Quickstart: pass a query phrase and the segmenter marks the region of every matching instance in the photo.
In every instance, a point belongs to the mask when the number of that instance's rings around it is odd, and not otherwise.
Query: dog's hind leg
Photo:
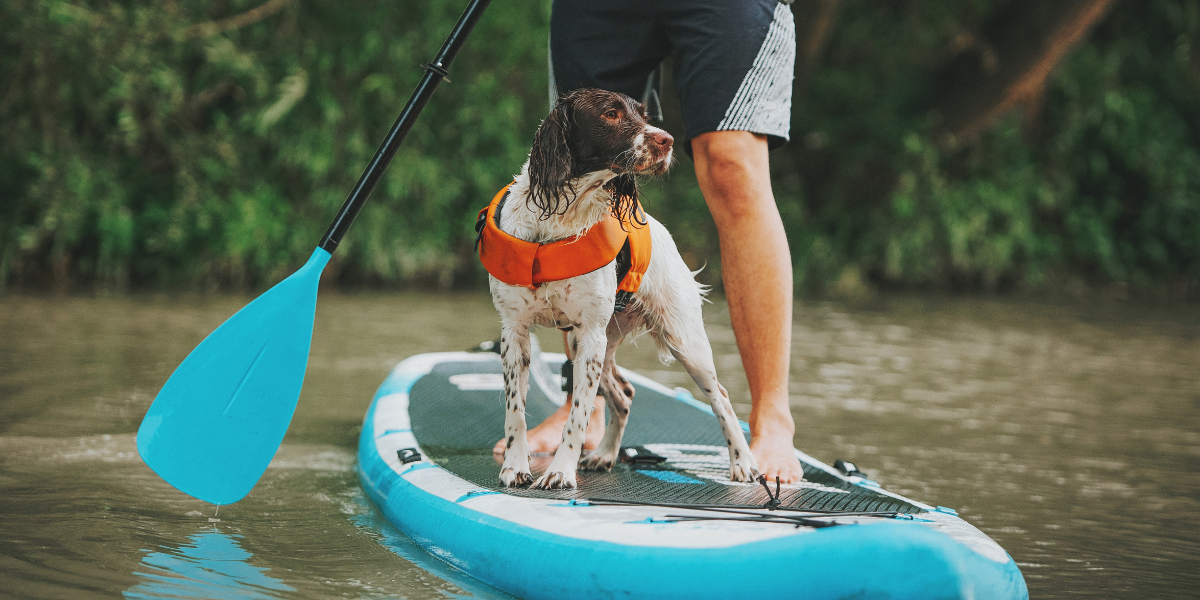
[[[652,330],[652,334],[668,347],[673,355],[689,373],[708,400],[719,423],[726,443],[730,460],[730,477],[731,481],[748,482],[754,481],[760,474],[754,457],[749,448],[737,417],[733,410],[726,390],[717,380],[711,347],[700,318],[675,321],[663,320],[658,331]],[[700,313],[697,305],[695,312]]]
[[[620,373],[615,363],[615,354],[625,337],[635,325],[635,318],[627,316],[627,313],[616,313],[609,322],[606,333],[607,343],[602,373],[599,386],[599,393],[604,396],[608,410],[609,421],[605,430],[605,434],[597,448],[584,454],[580,462],[581,468],[589,470],[610,470],[617,460],[621,442],[628,418],[634,392],[634,388]],[[594,415],[593,418],[602,418],[602,415]]]
[[[670,235],[656,220],[648,219],[653,240],[654,254],[638,295],[646,315],[648,328],[658,344],[660,358],[674,356],[688,372],[709,401],[725,438],[730,460],[730,477],[732,481],[750,482],[759,476],[757,463],[746,441],[725,389],[717,380],[711,346],[703,325],[702,302],[704,287],[696,282],[694,275],[680,256]]]
[[[703,346],[690,346],[684,351],[672,349],[674,355],[689,373],[708,399],[721,428],[726,442],[730,460],[730,477],[731,481],[752,482],[760,475],[755,458],[750,451],[737,417],[732,408],[727,391],[717,380],[710,347],[707,338],[702,337]]]
[[[525,403],[531,352],[528,324],[503,324],[501,335],[501,349],[505,394],[505,447],[503,464],[500,473],[500,481],[507,487],[529,485],[533,480],[529,464],[529,455],[526,434]]]

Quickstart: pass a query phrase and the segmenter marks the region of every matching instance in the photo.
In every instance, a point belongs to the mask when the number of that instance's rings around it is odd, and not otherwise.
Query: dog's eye
[[[610,109],[605,112],[603,116],[607,119],[614,120],[619,118],[619,112],[615,109]]]

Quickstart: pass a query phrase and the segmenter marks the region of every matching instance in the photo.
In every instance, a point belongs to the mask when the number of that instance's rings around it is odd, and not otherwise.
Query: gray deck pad
[[[761,506],[770,499],[762,485],[729,482],[724,441],[715,416],[654,388],[631,381],[637,387],[623,446],[642,446],[668,459],[657,466],[634,468],[622,462],[609,472],[579,471],[578,489],[552,491],[502,487],[498,479],[501,460],[490,451],[503,432],[504,412],[501,365],[498,355],[493,362],[442,362],[412,386],[409,397],[409,412],[413,433],[426,455],[440,466],[484,489],[516,496],[570,500],[607,499],[628,502],[672,504]],[[781,488],[781,508],[836,511],[875,511],[917,514],[923,509],[865,486],[852,484],[810,464],[805,464],[805,482]],[[532,378],[526,408],[529,426],[538,424],[558,407]],[[550,456],[534,456],[531,464],[536,478],[549,463]],[[555,373],[560,364],[548,363]]]

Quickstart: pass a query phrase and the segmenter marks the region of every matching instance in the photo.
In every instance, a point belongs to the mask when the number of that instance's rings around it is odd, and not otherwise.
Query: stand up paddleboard
[[[491,449],[503,430],[504,413],[502,369],[499,356],[491,352],[419,354],[400,363],[381,385],[365,418],[359,445],[359,477],[368,495],[390,521],[430,553],[482,581],[522,598],[800,598],[1027,599],[1026,584],[1016,564],[997,543],[944,507],[932,507],[887,491],[844,464],[836,463],[849,475],[798,451],[807,481],[782,487],[730,482],[723,438],[709,407],[681,388],[673,390],[628,370],[622,373],[637,388],[623,449],[624,461],[609,472],[580,471],[578,489],[551,491],[501,487]],[[565,401],[556,374],[565,356],[541,353],[533,360],[527,404],[528,422],[537,424]],[[534,477],[549,464],[549,457],[533,459]]]

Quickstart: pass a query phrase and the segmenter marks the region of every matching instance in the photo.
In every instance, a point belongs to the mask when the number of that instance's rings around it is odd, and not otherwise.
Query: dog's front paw
[[[577,486],[576,481],[575,472],[552,471],[544,474],[531,486],[536,489],[575,489]]]
[[[756,481],[760,474],[753,456],[738,459],[731,462],[730,469],[730,480],[736,482],[743,482],[750,483]]]
[[[533,480],[532,474],[527,470],[519,470],[515,468],[508,467],[502,469],[499,476],[500,480],[505,487],[524,486],[529,485]]]
[[[597,450],[585,452],[579,462],[579,467],[585,470],[606,471],[610,471],[616,461],[616,457],[607,453],[603,453]]]

